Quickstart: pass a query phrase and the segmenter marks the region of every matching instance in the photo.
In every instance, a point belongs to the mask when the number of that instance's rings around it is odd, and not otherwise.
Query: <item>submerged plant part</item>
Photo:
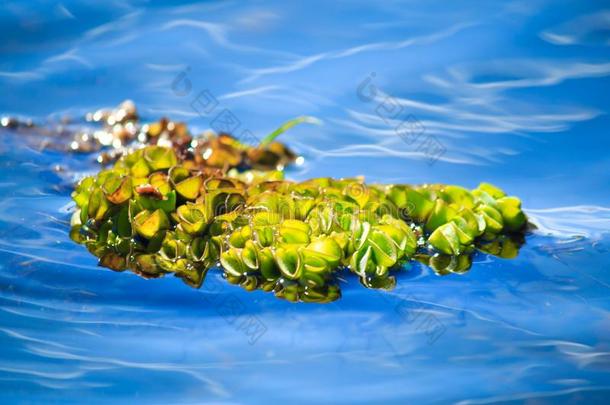
[[[470,267],[472,254],[476,249],[503,257],[514,257],[523,241],[523,233],[527,220],[516,197],[509,196],[491,184],[483,183],[473,190],[451,185],[426,185],[422,186],[365,184],[362,178],[342,179],[320,178],[299,182],[284,180],[281,172],[240,173],[209,163],[210,158],[218,153],[220,162],[233,162],[224,148],[229,139],[219,135],[208,147],[213,150],[186,155],[174,147],[151,145],[121,157],[111,169],[103,170],[97,176],[84,178],[76,187],[73,198],[78,208],[73,216],[71,237],[100,258],[100,264],[118,271],[129,269],[146,277],[156,277],[172,272],[194,286],[200,286],[208,270],[220,263],[227,281],[249,290],[258,289],[275,292],[277,296],[291,301],[330,302],[341,296],[336,276],[345,270],[355,273],[365,287],[391,289],[396,281],[391,273],[413,259],[427,264],[440,274],[466,272]]]

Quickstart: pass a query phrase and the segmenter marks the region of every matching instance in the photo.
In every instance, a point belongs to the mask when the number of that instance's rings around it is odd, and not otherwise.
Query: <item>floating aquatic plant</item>
[[[471,267],[471,253],[477,250],[507,258],[514,257],[523,241],[523,232],[527,221],[519,200],[491,184],[481,183],[474,191],[451,185],[426,185],[422,186],[367,184],[360,178],[348,179],[317,178],[301,182],[287,181],[279,171],[239,172],[229,168],[273,168],[294,157],[283,145],[276,143],[272,165],[252,157],[270,150],[273,138],[261,146],[247,147],[227,135],[220,135],[191,150],[175,146],[151,145],[124,155],[110,168],[80,181],[72,196],[78,208],[73,216],[71,236],[98,257],[101,265],[119,271],[127,269],[146,277],[157,277],[171,272],[195,287],[200,286],[209,269],[220,264],[227,281],[249,290],[274,291],[277,296],[291,301],[330,302],[341,296],[336,276],[347,271],[355,273],[365,287],[389,289],[396,283],[391,271],[403,268],[410,260],[419,260],[440,274],[465,272]]]
[[[130,270],[145,277],[158,277],[172,273],[194,287],[200,286],[209,269],[220,267],[227,281],[249,290],[273,291],[277,296],[291,301],[330,302],[341,296],[338,281],[346,273],[354,273],[366,288],[391,289],[396,284],[395,271],[408,268],[411,261],[418,261],[432,268],[437,274],[462,273],[470,270],[473,253],[478,251],[505,258],[514,258],[523,242],[527,221],[519,199],[490,184],[481,183],[474,191],[452,185],[396,185],[366,184],[361,178],[347,179],[318,178],[300,182],[284,180],[283,168],[296,161],[297,155],[276,139],[280,134],[300,123],[318,123],[313,117],[299,117],[285,123],[262,139],[239,139],[224,133],[192,134],[185,124],[164,118],[156,122],[142,124],[134,103],[127,101],[112,110],[101,110],[87,115],[86,122],[98,127],[72,130],[69,121],[52,129],[16,119],[3,118],[0,126],[25,134],[43,134],[46,145],[66,145],[65,149],[84,152],[101,151],[98,160],[105,168],[96,175],[82,179],[75,188],[73,196],[77,209],[72,218],[71,237],[98,257],[101,265],[117,271]]]

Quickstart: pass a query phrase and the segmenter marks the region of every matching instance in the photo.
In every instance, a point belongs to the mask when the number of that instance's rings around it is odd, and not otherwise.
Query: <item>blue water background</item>
[[[518,403],[529,399],[538,403],[607,403],[610,396],[610,116],[610,4],[605,1],[387,1],[227,2],[69,1],[4,1],[0,7],[0,112],[43,121],[86,112],[133,98],[146,120],[166,115],[189,123],[196,131],[215,127],[217,114],[228,110],[239,122],[238,134],[247,129],[260,138],[287,119],[304,114],[320,118],[324,125],[296,127],[282,138],[305,158],[305,163],[288,171],[289,178],[366,176],[368,181],[391,183],[447,182],[472,187],[489,180],[522,199],[524,208],[538,227],[514,261],[478,255],[470,273],[440,277],[418,264],[401,273],[392,293],[363,289],[355,277],[345,276],[342,299],[330,305],[289,304],[261,291],[250,293],[224,283],[215,271],[198,291],[173,278],[150,280],[97,267],[96,260],[67,236],[71,181],[98,168],[93,157],[43,150],[11,133],[0,134],[0,403],[265,403],[271,401],[338,403]],[[202,95],[218,104],[210,114],[200,114]],[[395,129],[405,123],[421,137],[415,140]],[[254,322],[259,329],[255,335],[246,327]]]

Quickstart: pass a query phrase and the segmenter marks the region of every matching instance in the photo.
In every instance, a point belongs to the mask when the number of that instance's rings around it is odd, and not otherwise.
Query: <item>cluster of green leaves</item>
[[[390,289],[394,282],[389,271],[412,259],[420,260],[441,272],[460,272],[470,268],[469,254],[476,248],[505,257],[515,256],[519,244],[507,235],[523,231],[526,221],[517,198],[507,196],[497,187],[484,183],[472,191],[456,186],[365,185],[361,179],[341,179],[319,178],[298,183],[281,180],[277,172],[251,174],[249,183],[243,180],[244,176],[205,175],[186,161],[179,161],[172,148],[150,146],[123,157],[112,169],[101,171],[97,176],[84,178],[76,187],[73,198],[78,208],[73,217],[72,237],[99,257],[101,265],[117,270],[130,269],[149,278],[172,272],[194,286],[200,286],[208,269],[220,263],[229,282],[239,284],[248,289],[260,288],[292,301],[328,302],[338,298],[340,293],[335,281],[338,270],[346,268],[360,276],[363,286]]]

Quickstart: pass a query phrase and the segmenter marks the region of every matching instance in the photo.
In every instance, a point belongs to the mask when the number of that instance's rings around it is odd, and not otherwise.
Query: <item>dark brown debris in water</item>
[[[138,113],[134,102],[130,100],[124,100],[119,106],[112,110],[102,109],[96,111],[92,113],[88,113],[86,116],[87,121],[101,123],[109,126],[113,126],[116,124],[124,124],[128,122],[137,122],[139,119]]]
[[[68,117],[62,117],[61,121],[42,125],[34,125],[31,120],[23,120],[13,117],[4,117],[0,119],[1,127],[17,131],[35,140],[37,146],[43,149],[61,150],[78,153],[89,153],[100,152],[96,161],[105,166],[114,163],[122,156],[133,150],[149,145],[172,147],[180,160],[190,162],[191,167],[202,171],[211,170],[225,173],[232,168],[245,169],[270,170],[282,169],[295,161],[297,155],[280,142],[273,142],[263,148],[258,145],[249,145],[226,133],[217,134],[208,132],[194,136],[185,123],[173,121],[165,116],[156,122],[141,124],[136,106],[132,101],[126,100],[114,109],[102,109],[85,115],[86,125],[75,123]]]
[[[5,128],[11,129],[24,128],[33,128],[34,124],[32,120],[28,119],[22,120],[16,117],[6,116],[0,117],[0,127]]]

